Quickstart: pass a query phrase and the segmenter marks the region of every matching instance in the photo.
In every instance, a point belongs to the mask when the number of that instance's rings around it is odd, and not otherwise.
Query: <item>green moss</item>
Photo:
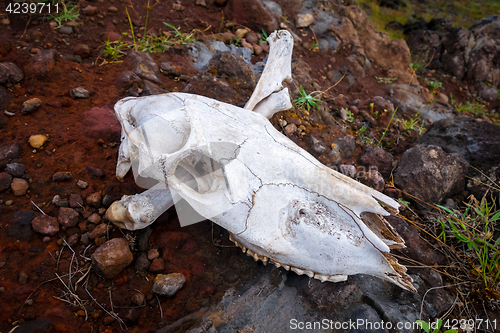
[[[390,21],[397,21],[405,25],[413,16],[420,17],[428,21],[434,18],[448,18],[454,27],[462,26],[466,28],[470,28],[475,23],[479,20],[495,13],[500,13],[500,1],[496,0],[471,1],[467,0],[458,0],[452,1],[446,0],[428,1],[424,4],[414,0],[406,0],[406,7],[401,6],[396,10],[380,6],[378,0],[356,0],[356,3],[367,12],[368,16],[378,31],[388,32],[391,38],[404,38],[403,32],[399,31],[388,30],[384,28]]]

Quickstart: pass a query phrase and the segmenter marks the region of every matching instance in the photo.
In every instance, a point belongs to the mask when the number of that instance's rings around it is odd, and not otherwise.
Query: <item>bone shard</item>
[[[283,82],[286,82],[292,79],[291,68],[291,61],[293,46],[293,38],[289,32],[285,30],[282,30],[271,34],[267,39],[270,48],[270,52],[266,66],[252,95],[244,108],[250,110],[256,110],[257,105],[274,93],[278,93],[283,90]],[[264,113],[269,114],[273,109],[269,109]],[[288,89],[285,94],[288,95]],[[258,109],[264,111],[261,107]]]
[[[389,281],[409,290],[415,290],[406,271],[390,254],[390,249],[404,247],[404,241],[382,216],[390,215],[380,204],[396,212],[399,206],[396,201],[323,165],[312,156],[274,128],[267,118],[276,112],[290,107],[289,91],[281,84],[291,77],[290,63],[293,41],[288,31],[280,31],[269,36],[271,49],[269,60],[254,93],[244,109],[202,96],[180,93],[172,93],[136,98],[124,98],[114,106],[123,131],[116,172],[122,177],[132,168],[138,184],[148,179],[158,183],[141,194],[126,196],[109,207],[106,217],[121,228],[136,230],[151,224],[163,212],[178,202],[187,202],[198,216],[177,214],[181,225],[191,224],[207,218],[228,230],[232,241],[256,260],[269,261],[277,266],[324,281],[339,282],[354,274],[369,274]]]

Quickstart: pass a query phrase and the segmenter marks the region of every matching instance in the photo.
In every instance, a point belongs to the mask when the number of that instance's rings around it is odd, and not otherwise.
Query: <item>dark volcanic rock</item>
[[[229,1],[224,13],[233,20],[255,31],[260,31],[264,27],[267,33],[271,33],[278,28],[278,23],[272,12],[263,5],[261,1],[255,0],[248,0],[246,1]]]
[[[19,157],[20,155],[21,150],[21,146],[19,142],[13,142],[15,143],[5,144],[1,146],[0,147],[0,167],[2,167],[6,165],[11,159],[15,159]]]
[[[398,187],[428,203],[438,203],[445,198],[463,191],[465,186],[465,176],[468,165],[466,161],[458,155],[445,153],[439,146],[424,145],[420,144],[406,151],[401,158],[401,162],[395,172],[394,182]]]
[[[7,106],[8,105],[11,98],[12,98],[12,94],[5,88],[2,86],[0,86],[0,110],[4,110]]]
[[[141,273],[142,274],[147,273],[151,264],[151,263],[148,259],[147,254],[143,252],[137,258],[134,264],[134,268],[137,273]]]
[[[34,98],[27,100],[23,103],[21,111],[22,114],[29,114],[37,110],[42,104],[41,100],[38,98]]]
[[[497,165],[500,160],[500,126],[486,122],[481,122],[468,117],[459,117],[441,120],[431,125],[425,134],[420,138],[419,143],[424,144],[430,144],[441,147],[445,152],[458,154],[473,166],[483,171],[487,171],[492,167]]]
[[[398,9],[400,5],[403,5],[405,7],[406,7],[406,3],[405,2],[401,2],[401,0],[380,0],[380,6],[387,7],[396,10]]]
[[[162,94],[169,92],[167,91],[156,84],[151,82],[152,81],[145,80],[144,84],[144,88],[143,92],[141,96],[148,96]]]
[[[183,92],[187,93],[198,94],[224,102],[231,104],[236,104],[235,97],[236,99],[236,93],[234,89],[224,80],[213,76],[206,72],[202,72],[191,79],[188,85],[184,88]]]
[[[479,173],[473,169],[469,174],[470,177],[467,181],[466,190],[476,198],[482,198],[488,190],[491,192],[491,189],[496,187],[498,185],[495,183],[500,177],[500,164],[494,167],[493,167],[488,170],[483,170],[483,173]]]
[[[408,38],[407,43],[410,49],[413,50],[414,56],[418,63],[428,65],[429,68],[440,68],[441,64],[440,60],[443,52],[443,47],[442,43],[443,33],[429,30],[416,30],[411,33]]]
[[[334,143],[336,144],[342,156],[342,158],[347,158],[345,159],[351,158],[354,152],[355,148],[355,141],[354,137],[350,135],[346,135],[346,136],[336,139]]]
[[[144,83],[140,77],[138,75],[131,71],[125,71],[118,75],[118,76],[115,81],[115,87],[119,90],[127,90],[130,88],[135,86],[135,87],[139,89],[143,89],[144,87]]]
[[[477,36],[488,36],[496,40],[500,40],[500,15],[492,15],[480,20],[471,27],[470,30],[472,32]]]
[[[500,40],[499,36],[500,16],[491,16],[478,22],[468,30],[462,27],[452,28],[446,20],[433,20],[427,26],[423,20],[418,23],[419,27],[413,26],[411,30],[409,25],[404,33],[411,33],[407,42],[419,63],[428,64],[429,68],[441,69],[461,79],[465,78],[473,83],[500,82]]]
[[[18,333],[42,333],[53,332],[56,330],[54,326],[53,322],[46,318],[42,318],[40,319],[29,321],[24,321],[17,326],[16,327],[13,331],[17,332]]]
[[[100,178],[101,178],[105,176],[105,174],[103,170],[89,165],[87,165],[86,169],[89,175],[93,177]]]
[[[14,84],[15,84],[21,81],[24,77],[23,73],[19,67],[13,63],[7,62],[2,62],[4,63],[0,63],[0,85],[2,85],[8,82]]]
[[[450,30],[444,35],[442,42],[444,52],[441,59],[441,63],[444,70],[460,79],[463,79],[468,69],[467,64],[468,60],[468,56],[474,44],[474,36],[470,31],[462,27],[458,27]]]
[[[56,182],[61,182],[66,181],[72,179],[72,176],[70,172],[57,172],[53,175],[52,180]]]
[[[234,82],[235,85],[245,89],[253,90],[255,88],[256,82],[251,68],[243,59],[232,52],[222,52],[217,54],[209,61],[209,71],[216,76],[223,77],[225,76]]]
[[[25,165],[20,163],[11,163],[6,165],[6,172],[13,176],[14,177],[23,177],[21,176],[25,173],[26,169]]]
[[[381,192],[384,190],[385,186],[385,182],[383,177],[380,172],[379,172],[375,170],[370,170],[366,172],[364,176],[360,181],[364,184],[376,190]]]
[[[125,60],[134,70],[135,74],[144,80],[147,80],[159,85],[162,85],[162,81],[160,77],[160,72],[158,66],[149,53],[143,52],[137,52],[133,51],[128,54]]]
[[[494,39],[488,36],[483,36],[481,37],[476,37],[476,42],[470,53],[470,57],[468,59],[468,70],[466,76],[467,79],[473,82],[500,82],[500,41]]]
[[[10,188],[13,178],[11,175],[6,172],[2,172],[1,174],[0,172],[0,192],[2,192]]]
[[[369,168],[376,167],[379,172],[385,177],[388,178],[390,175],[393,168],[394,157],[390,153],[379,147],[375,146],[368,146],[363,153],[360,158],[361,163],[365,165]]]
[[[14,237],[21,241],[32,241],[34,234],[31,225],[31,221],[37,216],[32,212],[20,211],[11,215],[7,222],[10,224],[7,234],[12,237]]]
[[[385,219],[395,228],[397,232],[405,241],[406,248],[399,250],[410,258],[429,266],[436,264],[441,264],[445,262],[445,257],[440,253],[436,251],[426,242],[421,238],[417,228],[409,224],[401,218],[393,216],[389,216]]]

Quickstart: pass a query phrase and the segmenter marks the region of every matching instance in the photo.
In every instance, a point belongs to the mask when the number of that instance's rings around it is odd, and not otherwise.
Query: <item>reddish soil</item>
[[[116,180],[115,173],[118,140],[112,142],[89,137],[82,126],[83,113],[94,107],[110,106],[126,95],[115,88],[115,78],[129,67],[121,62],[101,66],[104,44],[103,33],[131,32],[124,6],[129,6],[130,17],[134,22],[136,33],[143,35],[148,2],[144,0],[125,2],[100,0],[96,2],[78,1],[80,10],[89,5],[97,7],[98,14],[90,16],[80,13],[74,35],[63,35],[40,16],[8,15],[10,25],[2,26],[1,33],[14,47],[0,61],[13,62],[23,70],[38,49],[56,49],[61,55],[72,55],[78,44],[86,44],[92,50],[80,63],[63,60],[52,73],[41,79],[25,74],[25,80],[8,88],[13,97],[5,110],[16,113],[0,132],[0,143],[21,142],[22,152],[18,162],[24,163],[32,181],[26,196],[16,197],[9,191],[0,193],[0,262],[6,262],[0,269],[0,287],[6,288],[0,295],[0,331],[6,332],[19,323],[40,318],[50,318],[58,332],[118,332],[121,328],[116,321],[105,324],[106,313],[86,295],[83,284],[79,282],[76,292],[88,310],[88,319],[80,306],[69,304],[75,301],[61,281],[68,283],[67,273],[72,259],[72,252],[66,246],[59,259],[60,238],[69,236],[67,229],[44,244],[43,235],[37,234],[29,241],[18,241],[7,234],[14,213],[20,211],[38,212],[32,201],[50,216],[57,216],[59,208],[51,203],[55,194],[66,197],[73,192],[85,197],[98,191],[118,199],[124,194],[131,194],[142,190],[135,186],[133,176],[129,173],[123,183]],[[243,280],[251,271],[260,267],[261,263],[255,263],[237,248],[215,246],[221,242],[230,246],[226,232],[208,221],[184,228],[180,228],[175,212],[171,209],[155,223],[150,242],[151,248],[159,248],[167,267],[163,273],[180,272],[186,276],[187,284],[172,298],[160,298],[161,311],[151,289],[154,274],[138,275],[131,265],[115,279],[105,280],[91,272],[87,289],[101,306],[111,312],[110,296],[116,313],[123,319],[134,306],[129,299],[138,291],[146,295],[147,305],[139,308],[139,318],[128,327],[133,332],[151,331],[220,300],[227,288]],[[151,3],[147,26],[148,32],[172,31],[162,23],[167,22],[186,31],[197,30],[196,39],[210,39],[211,35],[229,30],[234,31],[242,26],[228,20],[223,8],[208,0],[208,8],[195,5],[195,0],[183,0],[181,10],[172,9],[175,1]],[[387,85],[377,83],[373,76],[385,76],[374,68],[352,88],[343,81],[322,97],[331,105],[343,105],[343,101],[366,100],[374,96],[387,96]],[[299,46],[294,50],[294,59],[301,59],[310,65],[314,80],[323,91],[333,85],[327,78],[328,69],[341,67],[344,61],[341,54],[322,53]],[[322,137],[327,147],[340,135],[337,126],[306,122],[306,133]],[[173,47],[166,52],[152,55],[156,62],[168,61],[189,63],[184,47]],[[19,114],[23,102],[36,96],[42,100],[42,107],[31,115]],[[41,150],[34,150],[27,142],[32,134],[47,134],[50,140]],[[170,91],[183,91],[187,82],[162,76],[164,88]],[[468,98],[463,91],[443,77],[446,92],[452,91],[457,103]],[[416,140],[418,133],[410,132],[400,145],[396,144],[391,150],[399,154]],[[92,94],[89,99],[71,99],[69,90],[78,86],[84,87]],[[274,116],[273,123],[279,128],[279,117],[291,122],[303,117],[300,112],[291,111]],[[74,247],[81,270],[90,264],[82,256],[86,247],[80,243]],[[59,171],[70,171],[74,179],[58,183],[52,181],[53,174]],[[93,178],[86,170],[88,165],[101,169],[105,172],[105,178]],[[294,17],[294,6],[283,5],[285,17]],[[302,42],[311,43],[315,37],[308,31],[303,31]],[[387,136],[389,142],[402,134],[393,127]],[[29,279],[23,286],[18,283],[20,271],[26,273]],[[363,147],[358,144],[355,155],[345,162],[356,162]],[[90,184],[86,190],[76,187],[76,181],[81,179]],[[115,227],[108,238],[123,237],[123,233]],[[0,18],[5,18],[6,1],[0,6]],[[358,128],[348,123],[347,133],[355,134]],[[385,126],[382,121],[374,137],[379,137]],[[301,138],[294,136],[293,140],[302,146],[307,147]],[[253,62],[263,60],[263,55],[252,58]],[[109,12],[109,6],[116,6],[117,12]],[[323,155],[320,160],[326,164],[330,161]],[[192,68],[182,74],[193,75]],[[32,305],[24,304],[27,299],[33,300]],[[342,124],[337,114],[332,115]],[[86,206],[85,210],[97,210]],[[76,280],[84,275],[76,274]],[[5,205],[11,199],[13,204]]]

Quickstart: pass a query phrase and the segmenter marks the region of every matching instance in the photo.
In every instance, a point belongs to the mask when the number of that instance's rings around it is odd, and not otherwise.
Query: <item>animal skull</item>
[[[109,208],[106,217],[120,227],[132,230],[144,228],[182,197],[202,218],[209,219],[228,230],[233,241],[256,260],[272,261],[276,266],[325,281],[343,281],[350,275],[362,273],[373,275],[392,282],[406,289],[415,290],[406,271],[389,253],[390,249],[404,247],[404,242],[382,216],[390,215],[379,203],[397,211],[399,205],[396,201],[325,166],[275,129],[266,117],[291,107],[288,91],[281,83],[291,78],[291,59],[293,40],[288,31],[279,31],[268,38],[271,50],[268,63],[254,92],[244,109],[201,96],[181,93],[171,93],[146,97],[121,99],[114,107],[122,126],[122,137],[117,166],[117,177],[122,178],[133,165],[137,176],[155,180],[159,183],[140,194],[124,197]]]

